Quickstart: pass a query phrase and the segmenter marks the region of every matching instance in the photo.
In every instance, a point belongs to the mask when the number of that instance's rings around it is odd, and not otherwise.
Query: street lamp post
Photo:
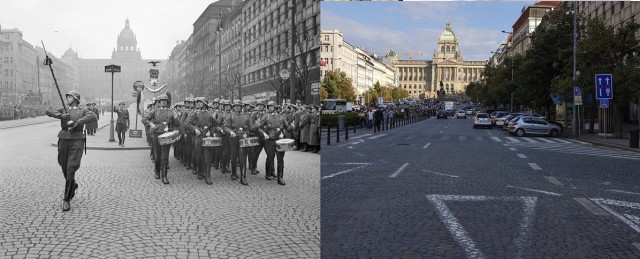
[[[112,75],[111,90],[111,109],[110,130],[110,135],[109,142],[115,142],[114,135],[114,127],[113,110],[114,106],[113,95],[114,73],[117,72],[121,72],[121,67],[117,65],[111,65],[105,66],[105,72],[109,73],[109,71]]]
[[[576,6],[577,8],[576,2],[573,2],[573,81],[575,86],[576,76],[577,78],[576,70],[577,72],[576,65],[576,32],[577,25],[576,22],[576,15],[577,17]],[[579,123],[577,117],[577,111],[575,101],[574,102],[573,108],[572,125],[572,131],[574,136],[577,135],[578,131],[578,127],[577,127]]]

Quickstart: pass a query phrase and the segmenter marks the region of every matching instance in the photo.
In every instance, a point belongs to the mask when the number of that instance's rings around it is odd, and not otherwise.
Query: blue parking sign
[[[613,79],[611,74],[596,74],[595,77],[596,95],[596,99],[612,99],[613,97]]]
[[[579,96],[583,95],[581,93],[581,88],[576,86],[574,88],[574,96]]]

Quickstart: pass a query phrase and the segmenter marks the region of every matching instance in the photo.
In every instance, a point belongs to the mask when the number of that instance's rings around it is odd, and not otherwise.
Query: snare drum
[[[290,151],[294,149],[295,147],[295,140],[293,139],[281,139],[276,141],[276,151],[281,152]]]
[[[248,138],[244,138],[240,139],[240,147],[243,148],[255,146],[259,145],[259,141],[258,137],[246,137]]]
[[[177,141],[180,137],[180,135],[178,131],[177,130],[175,131],[167,132],[162,134],[158,136],[158,140],[160,144],[161,145],[168,145],[173,143]]]
[[[202,146],[205,147],[212,147],[221,146],[222,144],[222,138],[218,137],[205,137],[207,138],[202,138]]]

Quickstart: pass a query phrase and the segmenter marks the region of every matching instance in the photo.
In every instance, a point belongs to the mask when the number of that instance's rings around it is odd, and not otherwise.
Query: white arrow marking
[[[634,209],[640,209],[640,203],[636,203],[621,201],[599,198],[593,198],[589,199],[598,205],[608,212],[621,220],[635,230],[640,233],[640,218],[629,214],[624,214],[622,215],[616,212],[607,205],[626,207]]]

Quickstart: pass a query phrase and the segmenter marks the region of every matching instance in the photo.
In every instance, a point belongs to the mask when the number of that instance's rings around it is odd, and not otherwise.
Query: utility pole
[[[577,26],[576,21],[577,12],[576,6],[577,8],[576,2],[573,2],[573,57],[573,80],[574,86],[575,88],[576,78],[576,42],[577,38],[576,29]],[[578,125],[579,123],[577,117],[577,111],[575,102],[574,100],[573,109],[572,128],[572,132],[575,137],[578,133]]]

